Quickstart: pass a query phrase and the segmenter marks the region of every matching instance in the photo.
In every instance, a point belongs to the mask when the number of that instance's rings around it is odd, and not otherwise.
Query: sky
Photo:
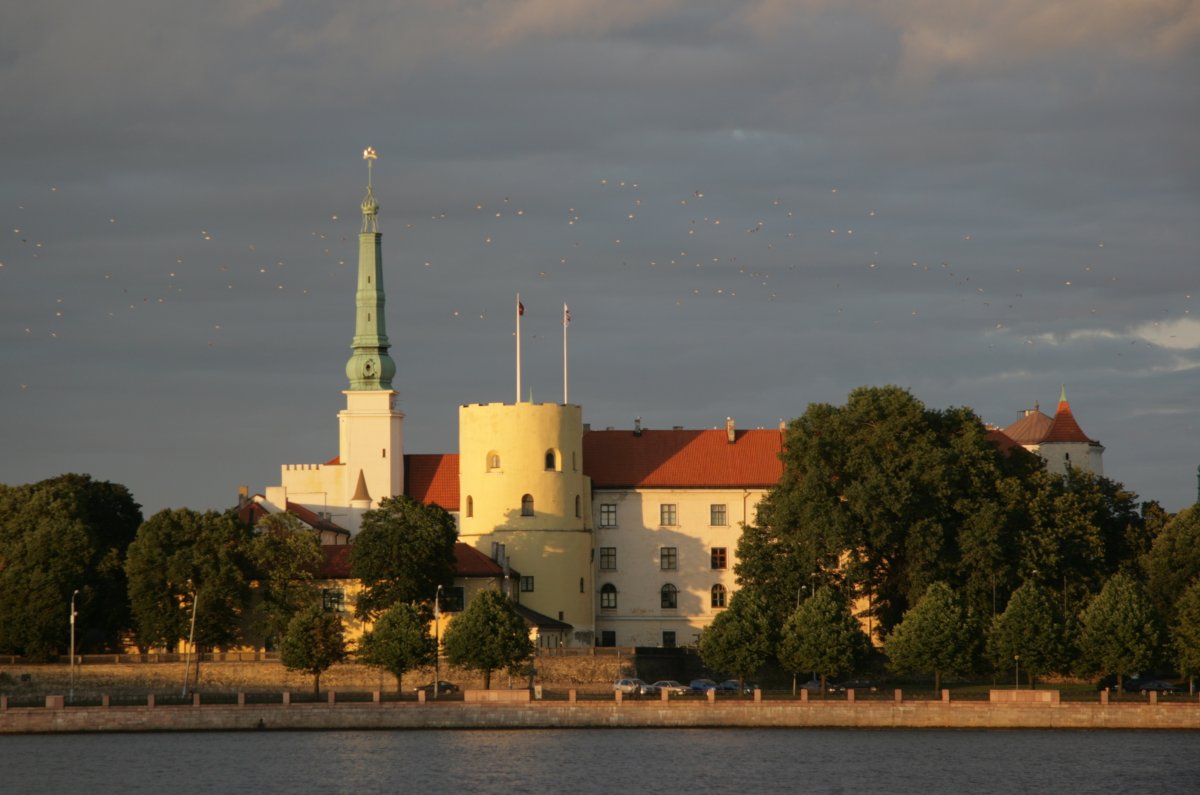
[[[422,0],[342,3],[242,0],[195,3],[48,1],[7,5],[0,33],[0,480],[15,485],[74,471],[127,485],[147,515],[167,507],[227,509],[244,483],[255,493],[280,482],[279,466],[334,458],[351,340],[365,147],[374,146],[389,333],[408,453],[456,452],[458,405],[514,400],[514,296],[522,294],[523,399],[562,402],[562,304],[570,304],[570,397],[593,427],[648,428],[775,427],[815,402],[841,404],[856,386],[900,384],[929,407],[971,406],[985,422],[1005,427],[1036,403],[1052,415],[1063,384],[1082,430],[1105,446],[1105,474],[1173,512],[1196,501],[1200,435],[1200,3],[1193,0],[792,0]]]

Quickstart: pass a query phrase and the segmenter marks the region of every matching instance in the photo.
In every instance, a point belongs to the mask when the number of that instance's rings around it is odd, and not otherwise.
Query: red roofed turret
[[[1042,440],[1042,444],[1069,442],[1089,444],[1094,442],[1082,430],[1073,415],[1067,398],[1064,384],[1057,410],[1051,425]]]

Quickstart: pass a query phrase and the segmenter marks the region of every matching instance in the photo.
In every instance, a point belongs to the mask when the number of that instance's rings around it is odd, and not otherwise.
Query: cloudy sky
[[[279,464],[322,462],[334,456],[351,337],[364,146],[374,146],[391,339],[409,452],[455,452],[458,404],[513,400],[513,296],[523,295],[524,388],[537,401],[562,401],[561,304],[571,304],[570,396],[594,427],[716,427],[731,415],[740,427],[772,427],[818,401],[841,403],[856,385],[901,384],[930,406],[971,405],[985,421],[1006,426],[1036,402],[1052,414],[1063,383],[1083,430],[1106,445],[1105,473],[1174,511],[1195,500],[1200,441],[1200,3],[1193,0],[811,0],[740,2],[709,0],[424,0],[329,3],[252,0],[200,3],[48,1],[7,5],[0,35],[0,483],[25,483],[71,470],[126,484],[149,513],[165,507],[227,508],[243,483],[256,492],[279,481]]]

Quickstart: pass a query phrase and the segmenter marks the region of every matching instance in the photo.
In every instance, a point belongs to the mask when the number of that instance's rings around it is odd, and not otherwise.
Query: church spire
[[[392,388],[391,380],[395,372],[395,365],[388,353],[390,346],[386,333],[384,316],[385,300],[382,273],[381,242],[377,218],[379,207],[373,194],[372,165],[378,154],[369,146],[362,154],[368,165],[368,178],[367,193],[361,204],[363,218],[359,238],[359,260],[356,299],[356,325],[352,346],[353,352],[345,367],[350,390],[388,390]]]

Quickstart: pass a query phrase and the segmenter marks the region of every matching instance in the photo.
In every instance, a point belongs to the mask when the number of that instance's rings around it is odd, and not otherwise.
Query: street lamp
[[[1015,672],[1015,676],[1014,689],[1019,689],[1019,655],[1014,655]]]
[[[70,654],[69,677],[69,692],[68,696],[69,702],[73,703],[74,674],[75,660],[75,638],[76,618],[75,599],[79,593],[79,589],[75,589],[72,595],[70,605]]]
[[[440,594],[443,589],[443,585],[439,584],[436,589],[435,596],[434,617],[435,615],[435,677],[433,689],[433,697],[436,701],[440,687]]]

